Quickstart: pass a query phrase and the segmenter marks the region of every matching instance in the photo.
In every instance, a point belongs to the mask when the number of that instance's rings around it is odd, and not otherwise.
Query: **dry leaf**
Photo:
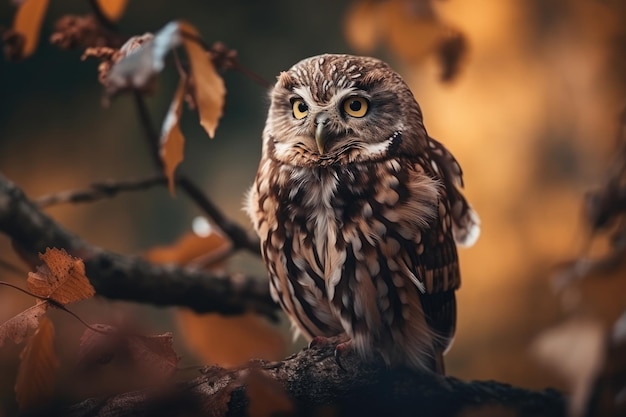
[[[344,31],[346,39],[350,46],[360,53],[367,53],[373,50],[380,37],[379,2],[371,0],[353,2],[346,15],[344,26]]]
[[[172,333],[168,333],[152,336],[133,335],[128,338],[128,348],[134,363],[139,367],[141,371],[151,376],[154,381],[158,381],[165,380],[172,376],[176,370],[180,359],[173,348],[173,340]]]
[[[119,60],[111,68],[107,76],[106,86],[108,95],[112,95],[126,89],[134,89],[143,90],[148,88],[155,75],[161,71],[165,65],[164,59],[168,52],[181,43],[178,22],[170,22],[154,35],[147,34],[129,39],[120,49]]]
[[[35,305],[27,309],[0,325],[0,346],[3,346],[5,338],[10,338],[14,343],[18,344],[22,342],[26,336],[30,328],[34,329],[39,326],[40,319],[45,313],[48,306],[47,302],[38,301]]]
[[[98,6],[102,12],[109,20],[113,21],[117,21],[121,16],[125,10],[127,5],[127,0],[97,0]]]
[[[120,351],[126,351],[126,341],[114,327],[102,324],[92,324],[91,327],[101,331],[99,332],[87,328],[81,337],[80,342],[77,362],[80,367],[87,369],[97,365],[104,365],[110,363],[115,356],[119,356]]]
[[[195,91],[195,100],[200,116],[200,123],[208,134],[210,138],[214,137],[218,123],[223,111],[224,101],[226,90],[223,80],[217,72],[209,55],[202,46],[188,37],[200,38],[199,34],[193,26],[186,22],[179,22],[181,32],[183,32],[188,36],[183,38],[183,42],[185,47],[190,61]]]
[[[18,9],[15,16],[12,29],[23,36],[25,40],[21,55],[21,59],[30,56],[35,50],[38,43],[41,28],[43,20],[48,4],[48,0],[26,0],[21,3]]]
[[[78,358],[79,367],[88,370],[96,366],[109,364],[116,359],[120,361],[130,360],[128,370],[138,374],[149,376],[145,379],[152,382],[165,380],[171,376],[177,368],[179,358],[173,348],[173,339],[171,333],[153,336],[149,336],[127,333],[108,325],[96,324],[91,326],[99,331],[88,329],[81,336]]]
[[[145,254],[145,258],[150,261],[156,263],[175,263],[188,266],[201,267],[209,265],[213,268],[223,266],[222,262],[219,263],[211,262],[217,259],[223,259],[224,256],[231,248],[233,244],[220,233],[213,231],[207,236],[199,236],[193,232],[186,233],[180,237],[172,245],[154,247]]]
[[[54,349],[54,328],[53,324],[49,319],[44,317],[41,321],[38,329],[30,339],[20,355],[20,363],[15,386],[16,398],[21,410],[47,404],[51,398],[54,391],[54,385],[56,377],[56,371],[59,366],[59,362]]]
[[[246,391],[249,399],[248,414],[251,417],[269,417],[279,415],[283,416],[288,415],[293,415],[294,411],[293,401],[287,395],[282,385],[263,371],[259,369],[251,369],[242,377],[242,383],[247,386]]]
[[[85,269],[83,261],[77,258],[70,256],[64,249],[48,248],[45,253],[38,255],[44,264],[38,267],[36,272],[30,272],[27,281],[28,287],[31,292],[41,297],[48,297],[57,302],[63,305],[92,297],[96,292],[85,275]]]
[[[171,103],[167,114],[163,123],[160,142],[160,156],[164,166],[165,175],[167,176],[170,193],[173,196],[175,192],[175,171],[177,167],[184,159],[184,148],[185,140],[180,128],[180,119],[182,111],[182,103],[186,90],[186,78],[181,78],[173,99]]]

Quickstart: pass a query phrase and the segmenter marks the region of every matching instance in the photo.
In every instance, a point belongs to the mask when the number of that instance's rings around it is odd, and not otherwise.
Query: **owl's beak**
[[[324,152],[324,147],[328,137],[327,135],[328,131],[327,127],[329,119],[328,113],[323,112],[316,115],[315,120],[315,139],[318,150],[321,156]]]

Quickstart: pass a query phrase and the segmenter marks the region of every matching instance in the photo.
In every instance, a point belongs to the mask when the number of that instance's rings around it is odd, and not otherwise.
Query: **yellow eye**
[[[292,108],[294,117],[299,120],[302,119],[307,116],[308,112],[308,107],[305,102],[301,99],[295,99],[292,104]]]
[[[365,98],[361,97],[349,97],[344,101],[343,106],[344,111],[349,115],[353,117],[359,118],[364,117],[368,110],[369,102]]]

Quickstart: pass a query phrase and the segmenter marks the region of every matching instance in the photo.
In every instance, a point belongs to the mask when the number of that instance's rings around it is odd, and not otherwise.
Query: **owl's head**
[[[287,71],[280,74],[270,94],[271,103],[264,133],[264,151],[271,158],[290,165],[314,165],[343,164],[384,159],[397,153],[415,153],[424,142],[426,135],[422,121],[421,111],[410,90],[402,78],[385,63],[374,58],[345,55],[324,54],[300,61]]]

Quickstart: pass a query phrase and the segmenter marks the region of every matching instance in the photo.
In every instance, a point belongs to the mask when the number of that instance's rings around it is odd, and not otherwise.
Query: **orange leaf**
[[[22,57],[30,56],[35,50],[37,45],[43,20],[48,4],[48,0],[24,0],[21,4],[15,16],[13,24],[13,30],[24,36],[25,40],[24,46],[22,52]]]
[[[46,302],[38,301],[37,304],[23,311],[14,317],[5,322],[0,325],[0,346],[3,345],[5,338],[9,338],[17,344],[21,343],[24,339],[30,328],[36,329],[39,326],[40,318],[46,311],[49,304]]]
[[[38,267],[36,272],[30,272],[27,281],[28,287],[31,292],[41,297],[48,297],[61,304],[65,305],[74,302],[92,297],[96,293],[85,274],[85,268],[82,260],[72,257],[64,249],[48,248],[45,253],[38,255],[45,264]]]
[[[130,371],[146,376],[147,381],[166,380],[176,371],[179,360],[178,354],[174,351],[172,333],[152,336],[146,336],[123,332],[112,326],[100,324],[96,324],[91,326],[102,332],[98,332],[88,329],[84,332],[80,340],[80,347],[78,357],[78,363],[80,367],[89,370],[96,365],[107,365],[116,359],[126,361],[126,368]]]
[[[155,247],[151,249],[145,254],[145,258],[150,261],[156,263],[175,263],[183,265],[187,265],[192,264],[196,266],[204,265],[210,263],[210,267],[223,266],[208,262],[212,259],[221,258],[232,246],[231,242],[219,233],[212,232],[207,236],[202,237],[192,232],[188,232],[180,237],[172,245]]]
[[[165,173],[168,179],[168,184],[171,195],[174,195],[175,189],[175,171],[177,167],[184,159],[184,146],[185,140],[180,128],[180,120],[182,109],[182,103],[186,88],[186,78],[181,78],[167,114],[163,123],[160,144],[160,156],[164,166]]]
[[[21,409],[25,409],[30,408],[48,403],[51,398],[54,391],[54,384],[56,376],[56,371],[59,366],[59,362],[54,350],[54,327],[52,322],[48,318],[44,317],[41,321],[38,329],[28,342],[20,355],[20,361],[15,389],[17,401]]]
[[[288,397],[283,387],[279,382],[272,378],[265,372],[259,369],[250,369],[241,380],[247,387],[246,391],[249,399],[248,414],[251,417],[264,417],[292,415],[294,411],[293,401]]]
[[[177,369],[179,358],[173,347],[173,341],[172,332],[159,335],[151,336],[134,335],[128,338],[128,347],[132,358],[142,371],[150,374],[154,378],[159,379],[166,379],[172,375]]]
[[[188,36],[182,38],[190,61],[195,90],[195,99],[200,117],[200,123],[211,138],[213,138],[220,118],[222,114],[226,90],[223,80],[218,74],[208,53],[195,41],[188,38],[190,37],[201,38],[198,32],[191,24],[181,21],[179,24],[180,31]]]
[[[344,23],[344,31],[346,39],[353,48],[361,53],[367,53],[374,49],[380,33],[378,3],[378,1],[368,0],[353,2],[346,15]]]
[[[105,16],[112,21],[117,21],[121,16],[125,10],[127,5],[127,0],[98,0],[98,6]]]

